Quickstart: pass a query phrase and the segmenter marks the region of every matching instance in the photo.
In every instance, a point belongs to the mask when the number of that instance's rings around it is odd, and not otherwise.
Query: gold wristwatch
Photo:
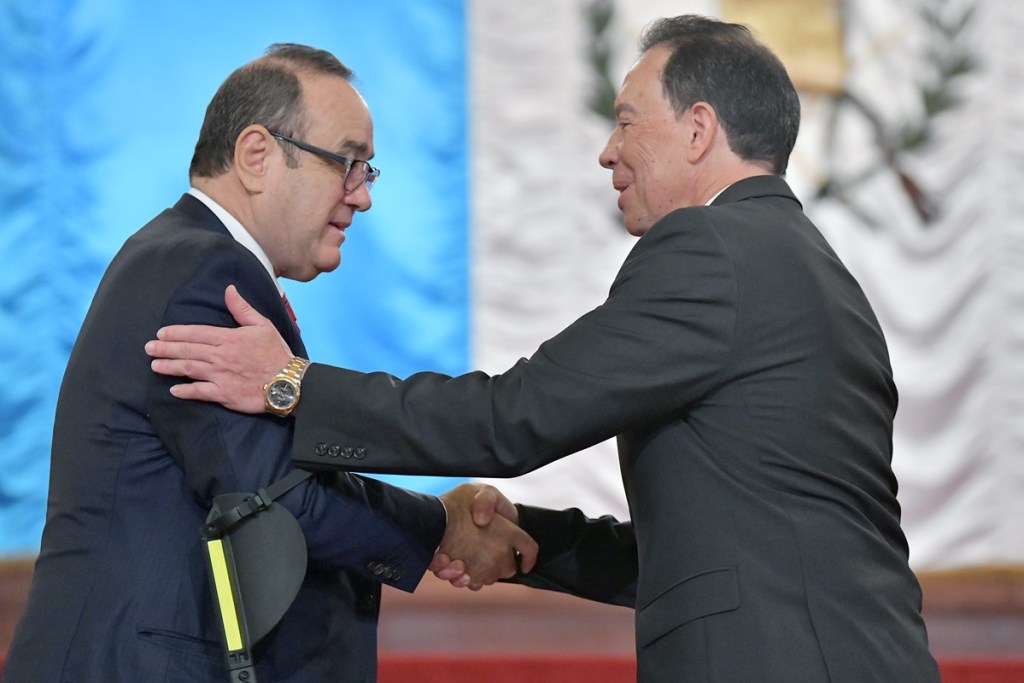
[[[288,416],[298,404],[301,391],[301,380],[311,361],[295,356],[264,386],[265,398],[265,407],[267,411],[282,417]]]

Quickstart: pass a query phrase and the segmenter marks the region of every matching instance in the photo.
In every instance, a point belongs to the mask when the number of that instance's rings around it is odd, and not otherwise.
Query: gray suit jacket
[[[883,334],[862,291],[779,177],[765,176],[739,181],[709,205],[678,210],[663,218],[638,241],[619,272],[604,302],[500,376],[473,373],[453,378],[424,372],[404,380],[313,365],[305,378],[293,456],[307,462],[385,472],[486,476],[516,476],[615,435],[632,523],[586,519],[580,512],[523,509],[523,524],[541,543],[541,563],[523,583],[635,607],[639,677],[642,681],[745,682],[938,682],[920,613],[921,593],[908,564],[891,461],[891,436],[897,399]],[[331,457],[330,445],[364,450],[359,460]]]

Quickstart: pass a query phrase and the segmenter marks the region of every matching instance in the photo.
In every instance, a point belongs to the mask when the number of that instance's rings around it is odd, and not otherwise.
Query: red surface
[[[1024,659],[975,659],[940,659],[943,683],[1024,683]]]
[[[631,657],[558,656],[396,656],[385,655],[380,658],[378,683],[406,683],[411,680],[420,683],[522,683],[527,681],[533,683],[635,683],[636,675],[635,660]],[[1024,683],[1024,659],[945,659],[940,661],[943,683]]]
[[[471,656],[473,657],[434,656],[383,656],[380,661],[378,683],[406,683],[411,680],[420,683],[523,683],[592,683],[597,680],[606,683],[634,683],[636,675],[635,661],[630,657],[559,656]],[[943,683],[1024,683],[1024,659],[958,659],[940,661]],[[4,655],[0,652],[0,673],[3,669]]]
[[[422,683],[530,683],[636,683],[636,667],[633,657],[596,657],[591,655],[539,656],[406,656],[381,656],[378,669],[378,683],[407,683],[411,681]]]

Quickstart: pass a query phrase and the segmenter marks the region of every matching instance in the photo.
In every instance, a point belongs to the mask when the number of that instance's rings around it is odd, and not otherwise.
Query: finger
[[[487,487],[483,487],[474,496],[471,503],[471,510],[474,524],[479,527],[485,527],[489,525],[493,519],[496,510],[497,500],[497,493],[495,489]]]
[[[163,342],[155,340],[151,340],[145,344],[144,349],[148,356],[158,358],[166,357],[166,342]]]
[[[197,380],[209,381],[212,377],[213,366],[206,362],[192,359],[174,359],[158,358],[151,361],[151,369],[159,374],[181,377],[190,377]]]
[[[225,303],[229,311],[240,326],[252,326],[266,324],[270,324],[270,321],[262,315],[243,298],[234,285],[229,285],[225,292]]]
[[[453,585],[455,585],[468,575],[460,571],[455,571],[450,568],[444,568],[433,573],[439,579],[443,581],[447,581]]]
[[[433,561],[430,568],[438,579],[452,582],[467,575],[466,567],[465,563],[460,560],[456,560],[445,565],[436,567]],[[442,553],[440,554],[447,558],[447,556]]]
[[[519,512],[515,505],[498,490],[494,489],[496,497],[496,512],[517,525],[519,524]]]
[[[443,581],[446,581],[454,585],[468,575],[463,572],[454,571],[450,568],[445,568],[434,572],[435,577]]]
[[[144,348],[147,354],[155,359],[160,359],[185,363],[195,362],[206,364],[214,362],[214,351],[216,347],[211,345],[185,342],[175,342],[151,340],[147,342]],[[165,366],[169,368],[182,366]]]
[[[158,340],[168,342],[190,342],[194,344],[204,344],[212,346],[220,345],[223,341],[225,332],[228,328],[206,325],[169,325],[159,329],[157,333]]]
[[[183,361],[162,359],[157,359],[151,360],[151,369],[158,374],[181,377],[187,376],[187,363]],[[147,353],[149,349],[147,344]]]
[[[513,538],[513,547],[518,555],[517,559],[518,569],[521,573],[529,573],[535,567],[539,553],[539,546],[535,540],[524,531],[520,530],[520,534]]]
[[[220,403],[223,397],[223,393],[217,385],[207,382],[193,382],[173,385],[170,389],[170,393],[176,398],[190,400],[196,400]]]
[[[436,576],[439,571],[449,568],[452,563],[450,557],[446,554],[442,552],[436,552],[428,566],[428,571],[434,572]],[[438,576],[438,578],[444,578],[439,576]]]
[[[467,565],[464,561],[460,559],[450,561],[449,567],[452,572],[457,572],[461,575],[467,574]]]

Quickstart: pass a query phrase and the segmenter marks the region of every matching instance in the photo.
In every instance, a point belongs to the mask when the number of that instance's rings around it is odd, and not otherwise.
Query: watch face
[[[294,384],[285,380],[276,380],[269,385],[267,393],[267,399],[271,406],[280,409],[287,409],[293,405],[297,397],[297,390]]]

